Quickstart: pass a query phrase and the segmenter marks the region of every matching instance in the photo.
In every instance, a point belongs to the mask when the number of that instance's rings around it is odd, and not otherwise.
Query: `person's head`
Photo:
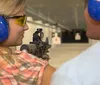
[[[98,21],[94,19],[90,16],[88,7],[90,6],[88,5],[89,0],[85,0],[86,3],[85,3],[86,7],[84,12],[85,20],[86,20],[87,30],[86,30],[86,34],[88,38],[91,38],[92,39],[100,40],[100,21]],[[92,9],[95,9],[93,8],[94,5],[96,7],[95,5],[94,2],[92,3],[91,9],[93,13],[93,10]],[[97,17],[96,14],[94,16]],[[93,1],[93,0],[90,0],[90,1]],[[95,2],[96,0],[94,0]],[[98,8],[100,8],[100,6]],[[98,0],[99,1],[99,0]],[[100,2],[99,3],[100,3]],[[96,3],[97,4],[97,3]],[[95,10],[94,10],[95,11]],[[100,10],[99,10],[100,11]]]
[[[38,32],[42,32],[42,29],[40,28],[37,29]]]
[[[27,27],[26,23],[25,8],[25,0],[0,0],[0,18],[1,16],[0,21],[0,23],[3,22],[4,22],[3,27],[2,24],[0,26],[0,31],[1,29],[0,35],[1,37],[0,46],[15,46],[20,45],[22,44],[22,40],[24,36],[25,31],[29,28]],[[8,31],[8,35],[7,32],[4,32],[4,36],[7,36],[3,38],[2,34],[4,30],[7,30]],[[1,20],[4,19],[3,21]],[[9,28],[6,28],[7,27]]]

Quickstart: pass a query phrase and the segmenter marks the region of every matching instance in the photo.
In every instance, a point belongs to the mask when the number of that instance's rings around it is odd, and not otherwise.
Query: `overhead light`
[[[43,24],[42,20],[35,20],[35,22],[39,24]]]
[[[28,21],[33,21],[32,17],[29,17],[28,15],[27,20]]]
[[[43,24],[46,26],[50,26],[50,24],[48,23]]]

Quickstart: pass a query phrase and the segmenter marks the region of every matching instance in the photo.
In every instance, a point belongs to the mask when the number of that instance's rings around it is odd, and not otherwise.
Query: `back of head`
[[[19,12],[19,11],[25,7],[25,0],[0,0],[0,15],[13,15]],[[13,13],[14,10],[14,14]]]

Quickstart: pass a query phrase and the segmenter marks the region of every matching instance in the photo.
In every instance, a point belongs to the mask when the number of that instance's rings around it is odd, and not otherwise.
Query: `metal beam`
[[[41,13],[39,13],[31,7],[28,5],[27,6],[26,12],[27,10],[27,12],[32,14],[42,19],[43,20],[44,20],[51,24],[56,24],[57,23],[59,25],[57,26],[63,29],[65,29],[71,31],[71,29],[69,29],[69,28],[64,26],[60,24],[50,18],[46,16]]]

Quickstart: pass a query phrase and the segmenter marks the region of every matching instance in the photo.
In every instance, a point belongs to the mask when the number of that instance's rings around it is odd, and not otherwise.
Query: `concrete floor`
[[[91,46],[90,44],[86,44],[80,43],[81,44],[77,43],[79,44],[74,43],[76,44],[64,44],[52,46],[52,48],[50,50],[49,54],[51,59],[50,60],[50,64],[53,66],[57,68],[66,61],[68,61],[68,60],[73,58],[80,54],[82,52],[86,49]]]

